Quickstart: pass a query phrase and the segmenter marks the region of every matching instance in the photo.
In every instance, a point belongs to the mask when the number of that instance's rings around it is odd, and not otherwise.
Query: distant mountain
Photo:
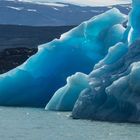
[[[18,1],[22,1],[27,2],[38,3],[45,4],[47,3],[48,5],[48,2],[57,2],[66,3],[78,5],[83,6],[93,6],[91,7],[95,6],[93,7],[98,6],[107,6],[111,5],[126,4],[130,4],[131,2],[131,0],[15,0]]]
[[[94,16],[104,12],[109,9],[113,7],[116,7],[126,14],[130,11],[130,5],[120,5],[104,7],[97,7],[81,6],[69,4],[59,3],[47,3],[43,4],[39,3],[23,2],[16,0],[0,0],[0,24],[5,24],[20,25],[39,26],[60,26],[75,25],[79,24],[84,21],[89,19]]]

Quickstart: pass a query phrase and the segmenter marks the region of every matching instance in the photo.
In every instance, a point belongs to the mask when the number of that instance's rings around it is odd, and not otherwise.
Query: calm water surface
[[[140,140],[140,125],[132,124],[123,124],[100,122],[80,120],[74,120],[69,117],[70,113],[68,112],[63,113],[57,112],[52,112],[44,111],[43,109],[25,108],[0,107],[0,140]]]

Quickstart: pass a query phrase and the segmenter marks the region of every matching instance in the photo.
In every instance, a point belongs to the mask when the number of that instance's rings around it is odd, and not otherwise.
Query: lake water
[[[140,125],[134,124],[120,123],[122,124],[116,123],[98,122],[94,121],[78,120],[74,120],[69,117],[70,113],[68,112],[63,113],[57,112],[49,112],[42,109],[28,108],[18,108],[4,107],[0,107],[0,140],[140,140]]]

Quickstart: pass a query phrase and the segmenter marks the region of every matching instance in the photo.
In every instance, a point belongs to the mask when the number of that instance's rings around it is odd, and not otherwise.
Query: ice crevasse
[[[108,48],[123,40],[123,36],[125,29],[121,24],[126,21],[126,16],[122,14],[117,9],[113,9],[105,13],[95,17],[83,23],[77,27],[68,32],[63,34],[60,39],[56,39],[49,43],[39,46],[39,51],[35,55],[28,59],[25,63],[14,69],[4,74],[0,75],[0,105],[7,106],[23,106],[44,107],[46,105],[53,95],[58,89],[66,84],[66,78],[78,72],[82,72],[88,74],[92,70],[94,65],[102,59],[107,54]]]

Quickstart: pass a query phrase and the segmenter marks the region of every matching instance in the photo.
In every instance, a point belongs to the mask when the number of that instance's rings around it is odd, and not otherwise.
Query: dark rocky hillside
[[[0,25],[0,74],[4,73],[16,67],[24,62],[31,56],[37,52],[37,46],[48,42],[54,39],[55,38],[59,38],[62,33],[66,32],[75,26],[70,26],[52,27],[36,27],[22,26]]]

